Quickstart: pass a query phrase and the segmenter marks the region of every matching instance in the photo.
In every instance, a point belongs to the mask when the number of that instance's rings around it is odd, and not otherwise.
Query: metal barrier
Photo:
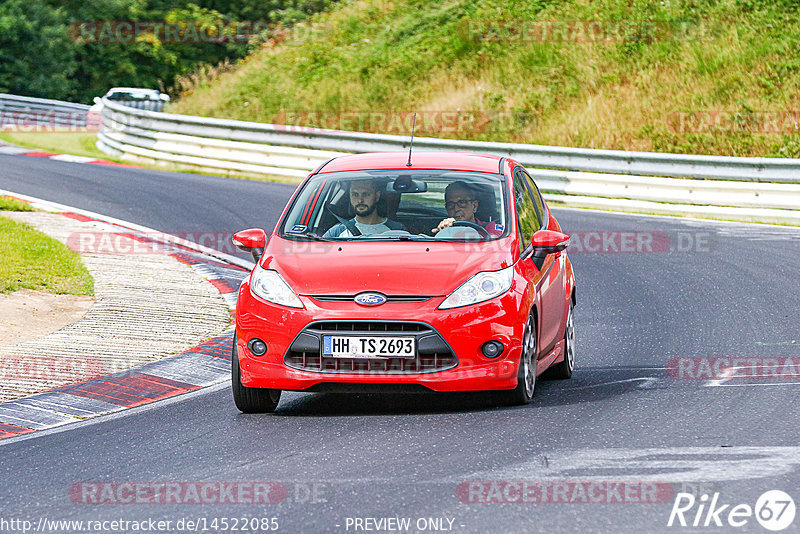
[[[415,137],[414,145],[417,150],[463,151],[499,154],[512,157],[530,169],[548,200],[571,206],[800,225],[800,159],[745,158],[618,151]],[[98,134],[97,146],[102,150],[125,158],[172,163],[224,173],[275,175],[299,179],[328,158],[346,153],[402,150],[408,148],[409,137],[307,128],[152,112],[128,108],[104,99],[103,128]]]
[[[33,126],[49,126],[59,128],[67,128],[86,127],[88,113],[90,106],[55,100],[28,97],[6,94],[0,94],[0,128],[25,128]]]

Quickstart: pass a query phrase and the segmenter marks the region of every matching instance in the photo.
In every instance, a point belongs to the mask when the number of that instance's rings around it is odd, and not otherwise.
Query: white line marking
[[[704,387],[716,387],[721,385],[732,378],[735,370],[746,368],[745,367],[740,367],[733,367],[725,368],[720,374],[722,378],[711,380],[704,384]]]
[[[800,463],[800,447],[738,447],[678,447],[643,449],[584,449],[546,452],[547,462],[543,462],[541,455],[514,465],[471,473],[458,479],[448,477],[452,481],[475,480],[624,480],[671,482],[687,482],[698,481],[707,482],[761,478],[782,476],[795,470]]]
[[[750,374],[742,376],[736,376],[735,371],[741,369],[753,369],[764,368],[773,369],[775,366],[765,365],[755,365],[751,366],[738,366],[725,368],[721,374],[721,378],[717,379],[709,380],[702,387],[720,387],[732,379],[746,379],[771,378],[776,376],[773,374]],[[800,379],[800,375],[794,374],[782,375],[788,378],[796,378]],[[785,384],[793,384],[792,382],[788,382]],[[777,383],[776,385],[781,385],[781,383]],[[755,386],[759,384],[751,384]]]
[[[581,449],[550,451],[527,460],[508,466],[429,479],[393,477],[379,477],[339,478],[330,482],[339,484],[350,483],[385,483],[394,485],[455,484],[467,481],[581,481],[611,481],[681,483],[707,483],[777,477],[796,471],[800,461],[800,447],[759,447],[735,446],[731,447],[675,447],[640,449],[611,448],[603,449]]]
[[[642,381],[643,383],[637,386],[637,389],[650,389],[654,383],[658,381],[659,379],[655,377],[643,377],[639,378],[634,378],[607,382],[566,389],[565,391],[570,391],[601,387],[614,384],[635,382]]]
[[[97,158],[88,157],[66,154],[58,154],[60,155],[51,156],[49,159],[60,161],[70,162],[77,163],[86,163],[91,161],[95,161]]]
[[[785,383],[758,383],[736,384],[720,384],[716,387],[750,387],[773,386],[795,386],[800,385],[800,382],[787,382]]]

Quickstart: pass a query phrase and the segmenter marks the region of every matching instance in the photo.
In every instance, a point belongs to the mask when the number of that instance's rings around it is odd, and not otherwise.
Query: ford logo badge
[[[361,293],[355,296],[354,301],[358,304],[364,306],[375,306],[383,304],[387,301],[387,297],[383,294],[371,292]]]

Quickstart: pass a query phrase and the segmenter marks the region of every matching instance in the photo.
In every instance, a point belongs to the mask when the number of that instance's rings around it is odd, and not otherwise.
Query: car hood
[[[509,250],[509,238],[482,243],[398,242],[355,242],[349,241],[335,242],[293,241],[272,237],[259,264],[264,268],[278,271],[295,292],[301,295],[350,296],[366,291],[376,291],[391,296],[446,296],[477,272],[498,270],[512,265],[514,260]]]

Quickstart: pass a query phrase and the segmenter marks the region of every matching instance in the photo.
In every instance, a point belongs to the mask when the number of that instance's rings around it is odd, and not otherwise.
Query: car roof
[[[413,151],[411,159],[413,165],[407,168],[408,156],[408,151],[384,152],[349,155],[336,158],[327,163],[319,172],[325,173],[366,170],[399,169],[454,170],[500,174],[499,162],[503,158],[497,155],[451,152]]]
[[[115,87],[108,90],[107,94],[113,92],[142,92],[160,94],[160,90],[145,88],[123,87]]]

